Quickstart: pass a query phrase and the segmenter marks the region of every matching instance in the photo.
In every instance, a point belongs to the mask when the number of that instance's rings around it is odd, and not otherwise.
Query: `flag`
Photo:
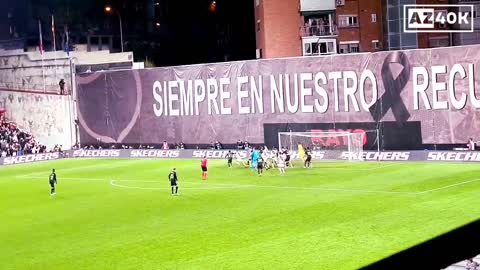
[[[56,44],[55,27],[54,16],[52,13],[51,17],[52,21],[51,22],[52,38],[53,42],[53,51],[56,51]]]
[[[41,54],[43,54],[43,40],[42,31],[41,22],[42,21],[38,20],[39,32],[39,49]]]
[[[304,161],[305,152],[303,147],[302,144],[298,144],[298,147],[299,155],[302,161],[303,159]]]
[[[70,52],[69,48],[70,44],[69,43],[69,39],[68,28],[65,24],[65,38],[66,36],[65,40],[64,49],[67,54],[68,57],[69,55],[69,50]]]

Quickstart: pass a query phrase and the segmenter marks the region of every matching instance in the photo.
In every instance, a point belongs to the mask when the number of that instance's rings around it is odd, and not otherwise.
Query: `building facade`
[[[383,46],[382,1],[360,0],[281,0],[255,0],[256,37],[257,43],[257,58],[268,58],[298,56],[321,55],[344,53],[364,52],[381,50]]]
[[[434,29],[443,31],[432,33],[406,33],[403,28],[405,20],[404,5],[432,5],[465,4],[474,6],[473,17],[480,18],[480,0],[334,0],[255,0],[256,36],[257,44],[257,58],[287,57],[298,56],[323,55],[342,53],[371,52],[381,50],[396,50],[480,44],[480,20],[475,20],[474,32],[456,33],[451,33],[447,30],[460,29],[468,26],[452,26],[436,23]],[[436,13],[446,13],[456,8],[439,6],[434,8]]]
[[[480,0],[451,0],[451,2],[455,4],[466,5],[473,5],[473,12],[472,16],[474,17],[474,21],[473,32],[455,33],[452,36],[452,41],[455,46],[465,45],[480,44]],[[465,29],[466,26],[455,25],[455,29]],[[465,11],[465,8],[461,8]]]
[[[393,50],[410,49],[425,48],[444,47],[453,45],[451,33],[444,32],[432,33],[405,33],[403,30],[404,18],[406,17],[404,13],[404,5],[445,5],[449,4],[449,0],[405,0],[401,1],[395,0],[383,0],[382,2],[384,18],[384,30],[385,50]],[[446,24],[437,24],[434,26],[436,30],[442,30],[447,31],[450,27]],[[450,9],[447,7],[435,7],[435,13],[447,13]]]

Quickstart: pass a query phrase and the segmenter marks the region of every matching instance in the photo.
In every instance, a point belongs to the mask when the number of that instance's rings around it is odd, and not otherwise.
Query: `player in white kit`
[[[284,154],[279,154],[277,160],[277,166],[281,174],[285,173],[285,158],[286,158]]]

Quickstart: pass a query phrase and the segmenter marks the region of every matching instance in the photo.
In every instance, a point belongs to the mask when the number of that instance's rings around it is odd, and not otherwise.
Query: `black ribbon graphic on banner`
[[[410,78],[410,64],[406,56],[403,52],[392,52],[385,59],[381,69],[382,79],[385,91],[381,98],[376,101],[369,109],[370,112],[373,118],[376,122],[380,121],[388,111],[391,108],[396,121],[401,125],[409,119],[410,115],[400,95]],[[403,69],[396,79],[394,79],[390,66],[391,63],[397,63],[403,66]]]

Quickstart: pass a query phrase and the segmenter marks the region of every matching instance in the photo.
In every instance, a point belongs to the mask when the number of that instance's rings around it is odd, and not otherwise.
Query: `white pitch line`
[[[216,189],[265,188],[278,189],[301,190],[331,191],[342,192],[361,193],[386,194],[409,195],[422,195],[428,193],[451,188],[475,182],[479,182],[480,178],[479,178],[445,186],[424,191],[417,191],[413,192],[403,191],[387,191],[377,190],[355,189],[339,188],[317,187],[305,187],[265,185],[224,183],[212,183],[210,182],[206,185],[215,185],[210,187],[180,187],[183,189],[189,189],[193,190],[197,189],[201,190]],[[142,187],[126,186],[114,182],[118,182],[157,183],[162,183],[158,180],[143,180],[122,179],[118,180],[110,180],[110,185],[125,188],[149,190],[157,190],[170,189],[167,187],[156,188],[148,187]],[[86,178],[62,177],[58,179],[60,180],[87,181],[102,182],[109,181],[105,178]],[[32,180],[45,179],[44,177],[20,177],[27,180]],[[182,181],[178,183],[197,184],[201,185],[205,182],[198,181],[200,182]]]
[[[193,189],[191,190],[200,189],[220,189],[224,188],[226,189],[249,188],[265,188],[278,189],[301,190],[306,190],[329,191],[347,192],[366,193],[394,194],[410,195],[414,195],[418,192],[407,192],[385,191],[370,190],[354,189],[330,188],[314,187],[301,187],[285,186],[263,185],[253,185],[231,184],[220,184],[213,183],[210,185],[214,185],[217,187],[188,187],[186,188],[182,187],[182,189]],[[169,188],[140,187],[120,185],[115,182],[136,182],[133,180],[111,180],[110,185],[124,188],[139,189],[148,190],[167,189]],[[157,181],[138,181],[141,182],[159,182]],[[184,183],[197,183],[195,182],[183,182]],[[182,182],[178,182],[181,184]]]
[[[221,186],[201,187],[179,187],[183,190],[187,189],[188,190],[204,190],[223,189],[230,189],[243,188],[247,188],[256,187],[254,186],[242,186],[244,187],[238,186],[228,186],[224,185],[226,186]],[[129,189],[153,190],[170,190],[170,187],[141,187],[129,186],[121,185],[116,183],[116,180],[110,180],[110,185],[117,187]]]
[[[419,192],[416,193],[420,194],[423,194],[436,191],[450,188],[463,185],[470,183],[476,182],[480,181],[480,179],[474,179],[470,180],[458,183],[445,186],[428,190]]]
[[[66,177],[58,177],[59,180],[65,180],[84,181],[105,181],[109,179],[101,178],[84,178]],[[37,181],[38,180],[44,180],[48,178],[49,177],[30,176],[32,177],[26,176],[19,176],[16,178],[20,179],[31,180]]]
[[[248,184],[228,183],[223,183],[209,182],[205,182],[205,180],[200,180],[195,182],[189,181],[178,181],[179,183],[196,184],[200,184],[206,183],[219,186],[242,186],[240,187],[247,186],[257,186],[255,185]],[[122,179],[113,180],[116,182],[127,182],[146,183],[158,183],[162,181],[160,180],[138,180]]]
[[[127,166],[133,161],[129,160],[121,160],[119,161],[118,161],[113,164],[109,163],[101,164],[92,164],[81,166],[72,167],[63,169],[61,169],[62,172],[69,171],[74,171],[92,168],[102,168],[109,169]],[[30,173],[22,175],[16,176],[16,178],[22,178],[32,176],[39,176],[43,174],[45,174],[45,172],[32,172],[34,173]],[[48,174],[49,173],[51,171],[47,170]],[[138,160],[133,160],[136,161]]]
[[[349,192],[364,193],[369,193],[390,194],[394,194],[413,195],[418,194],[418,192],[412,192],[390,191],[374,190],[354,189],[332,188],[324,187],[304,187],[282,186],[271,186],[259,185],[255,187],[266,188],[285,189],[304,190],[308,190],[329,191]]]

